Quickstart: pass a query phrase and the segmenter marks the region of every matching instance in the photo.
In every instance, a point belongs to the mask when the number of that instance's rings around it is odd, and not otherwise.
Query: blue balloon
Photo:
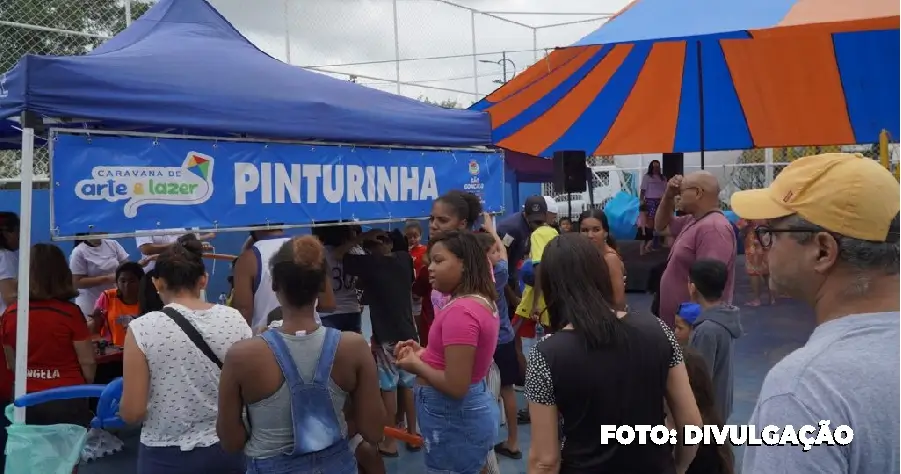
[[[17,398],[14,402],[15,407],[28,407],[52,401],[85,398],[99,398],[96,415],[91,422],[91,428],[121,428],[127,424],[118,416],[119,406],[122,395],[122,380],[120,376],[107,385],[90,384],[61,387],[33,393]]]

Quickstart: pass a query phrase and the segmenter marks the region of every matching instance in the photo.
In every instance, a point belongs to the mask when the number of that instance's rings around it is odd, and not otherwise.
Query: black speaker
[[[554,188],[555,192],[568,193],[574,193],[585,192],[587,189],[586,176],[587,178],[587,154],[583,151],[558,151],[553,154],[554,176]]]
[[[662,172],[668,179],[676,175],[684,175],[684,153],[663,153],[661,161]]]

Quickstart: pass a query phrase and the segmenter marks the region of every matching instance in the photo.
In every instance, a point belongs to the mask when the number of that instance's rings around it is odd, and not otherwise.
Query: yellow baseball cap
[[[774,219],[796,214],[809,222],[832,232],[857,239],[877,242],[898,241],[898,228],[891,229],[892,222],[901,212],[901,193],[898,182],[891,173],[878,163],[859,154],[839,153],[827,153],[798,159],[787,165],[767,189],[737,191],[731,198],[731,209],[740,217],[751,220]]]

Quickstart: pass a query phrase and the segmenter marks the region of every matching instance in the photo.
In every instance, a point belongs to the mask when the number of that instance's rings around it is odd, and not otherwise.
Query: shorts
[[[337,313],[325,315],[320,315],[321,319],[321,324],[324,326],[336,329],[340,331],[354,332],[360,334],[362,333],[362,313],[358,312],[354,312],[350,313]]]
[[[493,358],[500,375],[500,383],[501,387],[505,387],[515,385],[523,385],[519,361],[517,354],[516,344],[515,340],[509,342],[497,345]]]
[[[388,392],[395,391],[398,387],[403,388],[413,388],[415,380],[415,375],[400,369],[396,365],[396,360],[394,354],[396,343],[376,343],[370,346],[377,365],[380,391]]]
[[[518,317],[519,322],[519,326],[516,330],[516,335],[521,338],[525,338],[532,339],[538,337],[537,329],[539,324],[534,320],[520,317]],[[544,327],[544,333],[548,333],[549,331],[547,327]]]

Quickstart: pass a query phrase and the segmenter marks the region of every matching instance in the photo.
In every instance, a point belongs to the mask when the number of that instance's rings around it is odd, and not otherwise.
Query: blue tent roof
[[[98,120],[105,127],[116,125],[145,126],[158,130],[173,128],[220,135],[236,133],[259,137],[358,143],[440,146],[469,146],[490,144],[490,120],[486,113],[467,110],[450,110],[351,83],[283,63],[258,50],[204,0],[162,0],[128,28],[87,55],[67,57],[25,55],[6,75],[0,75],[0,119],[16,116],[25,109],[47,116]]]

